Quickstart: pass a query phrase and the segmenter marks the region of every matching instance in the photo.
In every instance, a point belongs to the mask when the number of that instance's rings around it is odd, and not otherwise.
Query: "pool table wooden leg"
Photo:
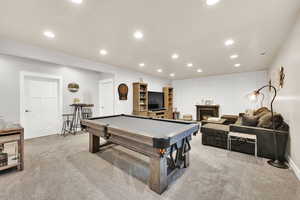
[[[150,160],[150,169],[149,186],[151,189],[159,194],[163,193],[166,189],[168,185],[167,174],[167,160],[166,156],[161,157],[157,156],[158,157],[151,157]]]
[[[89,152],[94,153],[98,152],[100,147],[100,137],[95,135],[91,133],[89,133]]]

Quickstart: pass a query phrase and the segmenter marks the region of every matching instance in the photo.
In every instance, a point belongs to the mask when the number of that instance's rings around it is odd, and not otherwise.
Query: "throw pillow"
[[[275,129],[279,129],[283,124],[284,122],[283,118],[281,114],[275,113],[274,116]]]
[[[257,110],[253,112],[255,113],[252,114],[256,115],[259,115],[263,112],[270,111],[267,107],[262,107]]]
[[[255,115],[259,120],[262,116],[263,116],[269,113],[271,113],[269,110],[265,110]]]
[[[271,112],[268,113],[259,118],[259,121],[257,126],[260,127],[270,129],[274,128],[272,126],[272,116]],[[282,126],[282,125],[284,122],[283,117],[280,115],[282,114],[274,113],[274,119],[275,129],[277,129]]]
[[[242,125],[245,126],[251,126],[256,127],[258,123],[258,121],[257,117],[248,116],[244,115],[242,118]]]
[[[263,128],[268,128],[268,129],[272,128],[272,119],[271,121],[272,117],[271,112],[269,112],[259,118],[259,121],[257,126]]]
[[[277,130],[285,131],[289,131],[289,127],[288,124],[283,121],[282,125],[277,128]]]
[[[235,125],[242,125],[242,117],[238,117],[237,122],[236,120]]]

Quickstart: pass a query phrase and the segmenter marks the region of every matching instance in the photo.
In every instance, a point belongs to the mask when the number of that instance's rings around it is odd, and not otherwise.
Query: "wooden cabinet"
[[[133,115],[146,116],[152,117],[155,118],[162,118],[173,119],[173,88],[169,87],[165,87],[163,88],[164,98],[164,104],[165,110],[155,111],[149,111],[148,106],[148,87],[147,83],[143,83],[137,82],[133,84]]]
[[[2,152],[0,153],[1,155],[1,160],[0,171],[3,170],[15,167],[19,168],[17,169],[19,170],[23,170],[24,166],[24,133],[23,129],[20,125],[16,124],[4,124],[3,127],[0,127],[0,148]],[[18,148],[14,148],[10,149],[14,152],[11,156],[11,153],[7,153],[6,147],[9,144],[13,144]]]
[[[133,83],[133,113],[134,115],[147,116],[148,114],[148,85],[145,83]]]
[[[171,119],[173,119],[173,88],[171,87],[165,87],[163,88],[164,98],[164,102],[166,110],[166,118]]]
[[[167,113],[166,110],[161,110],[159,111],[149,111],[148,114],[149,117],[157,118],[161,119],[168,118],[167,114],[165,113]]]

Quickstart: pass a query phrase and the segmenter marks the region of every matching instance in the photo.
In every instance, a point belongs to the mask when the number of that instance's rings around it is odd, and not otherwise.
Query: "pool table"
[[[199,124],[180,121],[160,119],[130,115],[123,115],[117,115],[91,118],[87,120],[82,120],[81,124],[89,133],[89,151],[92,153],[97,153],[102,146],[112,144],[117,144],[150,157],[150,176],[148,182],[151,189],[160,194],[164,192],[168,185],[168,177],[179,171],[181,168],[185,168],[189,166],[189,151],[191,150],[190,141],[192,139],[192,135],[197,135],[199,128]],[[104,138],[106,142],[105,144],[100,146],[100,137]]]

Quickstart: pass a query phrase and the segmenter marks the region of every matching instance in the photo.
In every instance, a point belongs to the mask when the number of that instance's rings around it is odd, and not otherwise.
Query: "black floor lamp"
[[[283,161],[279,161],[278,157],[277,146],[277,140],[276,133],[274,130],[273,135],[274,145],[274,149],[275,159],[271,160],[268,161],[269,164],[273,166],[279,168],[286,169],[289,167]],[[273,107],[273,103],[277,95],[277,90],[273,85],[269,84],[262,87],[257,90],[256,90],[252,93],[252,97],[250,98],[256,98],[260,95],[260,91],[266,87],[271,88],[274,90],[274,95],[273,97],[270,105],[271,109],[272,125],[272,129],[275,130],[274,116]]]

